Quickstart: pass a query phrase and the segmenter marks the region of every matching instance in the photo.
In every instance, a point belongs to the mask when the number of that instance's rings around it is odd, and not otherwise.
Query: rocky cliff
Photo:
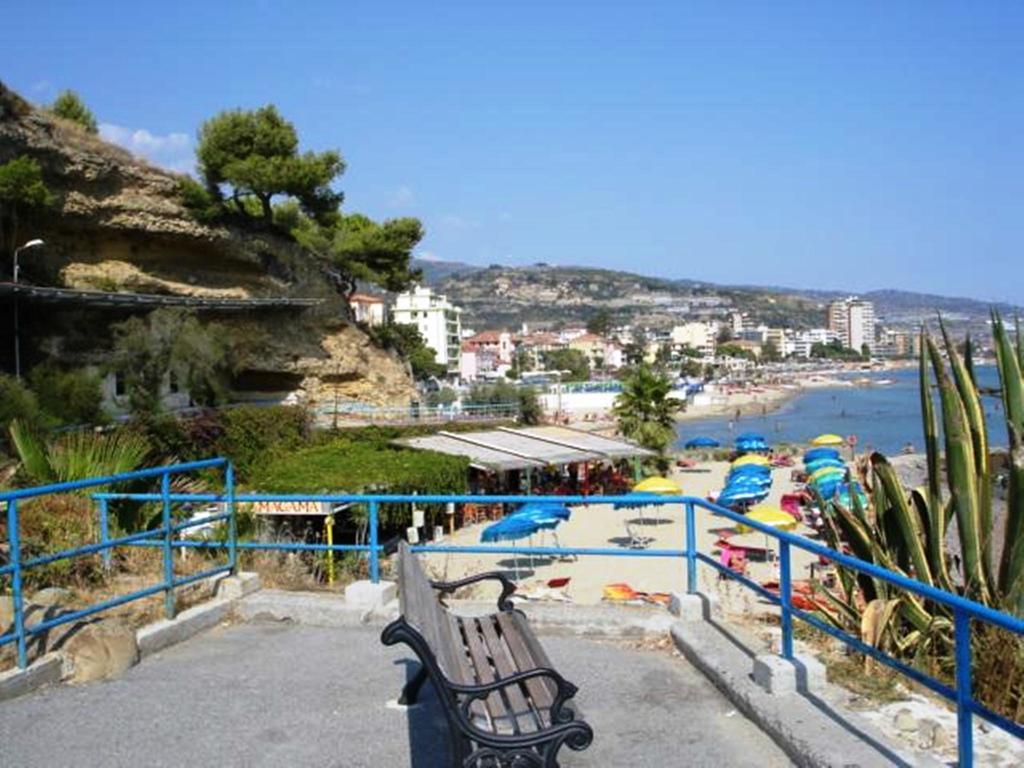
[[[79,289],[227,298],[301,297],[322,299],[315,309],[268,310],[216,315],[216,321],[241,328],[249,342],[249,367],[240,378],[241,385],[251,391],[278,392],[300,389],[313,401],[337,397],[390,405],[406,404],[414,389],[405,364],[392,353],[376,347],[364,333],[345,319],[343,301],[318,266],[289,239],[272,232],[260,232],[229,225],[207,225],[196,221],[177,199],[178,175],[151,165],[44,110],[34,108],[0,83],[0,164],[23,154],[38,160],[48,186],[55,195],[54,205],[23,236],[43,238],[47,245],[23,259],[22,278],[28,282]],[[72,345],[73,330],[49,324],[43,338],[34,338],[35,350],[48,349],[51,353],[102,356],[105,327],[116,318],[88,308],[60,309],[75,321],[65,325],[99,324],[87,334],[93,341],[83,353],[80,336]]]

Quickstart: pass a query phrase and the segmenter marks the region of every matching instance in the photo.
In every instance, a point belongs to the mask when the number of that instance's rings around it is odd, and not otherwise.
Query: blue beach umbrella
[[[822,458],[820,459],[815,459],[805,463],[805,467],[808,472],[812,472],[825,467],[833,467],[843,469],[847,466],[841,459]]]
[[[717,499],[718,504],[724,506],[731,506],[737,504],[756,503],[766,498],[769,494],[768,489],[757,489],[725,488],[719,495]]]
[[[531,536],[539,530],[539,524],[529,515],[511,515],[486,527],[481,534],[481,542],[488,543],[517,540]]]
[[[570,520],[571,512],[565,504],[558,502],[531,501],[523,504],[513,513],[514,516],[525,515],[531,516],[537,518],[553,517],[562,520]]]
[[[765,437],[759,433],[749,432],[738,434],[735,440],[740,441],[765,442]]]
[[[767,466],[752,464],[747,464],[734,467],[728,472],[730,477],[747,475],[769,477],[771,476],[771,468]]]
[[[804,463],[823,458],[827,458],[836,459],[840,458],[840,453],[838,449],[827,447],[819,447],[808,450],[803,456]]]
[[[684,445],[684,449],[707,448],[715,448],[720,446],[720,442],[710,437],[697,437],[687,441]]]

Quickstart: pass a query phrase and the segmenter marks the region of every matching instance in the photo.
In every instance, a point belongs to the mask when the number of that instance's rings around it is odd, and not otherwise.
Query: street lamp
[[[19,320],[19,298],[16,291],[13,298],[13,320],[15,371],[16,379],[20,380],[21,376],[20,355]],[[27,250],[43,246],[46,243],[41,239],[33,239],[15,249],[13,256],[13,284],[18,285],[19,269],[18,259],[21,252]]]

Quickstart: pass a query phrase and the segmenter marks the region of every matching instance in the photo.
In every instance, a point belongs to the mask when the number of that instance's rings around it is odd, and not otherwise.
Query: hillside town
[[[378,327],[389,322],[413,326],[433,353],[435,362],[447,369],[447,379],[465,384],[502,378],[515,379],[528,372],[552,372],[560,370],[556,364],[571,359],[578,364],[565,373],[574,380],[610,378],[627,365],[644,361],[670,364],[695,378],[710,378],[717,372],[731,373],[751,370],[762,364],[785,362],[795,363],[829,360],[864,361],[913,357],[919,351],[917,335],[906,330],[887,327],[877,320],[872,302],[852,296],[833,301],[822,308],[823,326],[804,329],[771,327],[742,312],[721,313],[721,318],[693,320],[665,328],[648,328],[630,324],[614,326],[609,317],[598,312],[589,323],[538,328],[525,323],[519,328],[471,328],[462,322],[463,309],[429,287],[417,286],[390,299],[365,293],[354,293],[349,302],[355,321]]]

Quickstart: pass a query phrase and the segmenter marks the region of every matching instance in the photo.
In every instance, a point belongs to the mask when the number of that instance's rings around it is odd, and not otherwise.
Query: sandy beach
[[[496,568],[518,578],[521,592],[542,599],[565,599],[584,604],[601,603],[606,584],[625,583],[636,591],[653,593],[685,590],[685,560],[681,558],[645,557],[582,556],[577,559],[515,558],[510,555],[464,554],[429,555],[430,568],[439,576],[448,580]],[[608,503],[573,507],[571,519],[557,527],[558,543],[574,547],[614,547],[630,552],[628,528],[651,539],[650,549],[681,549],[685,547],[684,510],[678,505],[616,510]],[[735,582],[721,581],[711,567],[703,564],[698,567],[701,591],[718,594],[727,613],[774,612],[775,608],[762,602],[749,590]],[[673,477],[687,495],[704,497],[721,489],[728,466],[727,462],[701,462],[695,470],[674,470]],[[698,507],[696,520],[698,550],[717,558],[716,542],[722,530],[734,527],[731,522]],[[772,493],[765,503],[778,504],[782,495],[794,489],[790,468],[774,469]],[[773,559],[749,562],[748,576],[759,582],[777,579],[777,564]],[[446,543],[478,546],[484,523],[459,529]],[[804,580],[809,574],[808,566],[815,558],[797,550],[793,552],[793,577]],[[547,581],[558,578],[570,578],[565,594],[544,588]],[[533,537],[534,546],[554,545],[551,532],[542,532]],[[748,543],[775,549],[774,544],[758,534],[747,534]],[[800,524],[795,533],[808,535],[812,530]]]

